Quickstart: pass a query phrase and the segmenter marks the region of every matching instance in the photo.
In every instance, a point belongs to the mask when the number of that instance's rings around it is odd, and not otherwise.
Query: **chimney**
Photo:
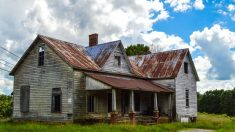
[[[89,37],[89,47],[94,46],[96,46],[98,43],[98,34],[96,33],[92,34],[90,34]]]

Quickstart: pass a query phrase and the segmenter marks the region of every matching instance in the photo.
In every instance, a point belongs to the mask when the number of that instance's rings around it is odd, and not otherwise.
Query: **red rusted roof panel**
[[[40,35],[38,36],[47,43],[59,56],[72,66],[76,68],[81,68],[88,69],[99,70],[100,68],[86,53],[84,48],[81,46],[75,44],[60,40],[44,36]]]
[[[115,88],[121,89],[138,90],[144,91],[159,92],[174,92],[174,90],[167,87],[163,86],[159,84],[155,84],[150,81],[142,79],[133,78],[121,76],[110,75],[106,74],[90,73],[84,73],[90,77],[102,82]]]
[[[128,58],[133,62],[131,64],[133,65],[135,73],[138,72],[138,73],[142,71],[143,74],[144,72],[144,75],[138,74],[135,75],[139,76],[153,78],[172,78],[176,77],[179,71],[184,59],[187,54],[189,50],[190,49],[179,49],[181,50],[176,50],[161,52],[145,55],[132,56]]]

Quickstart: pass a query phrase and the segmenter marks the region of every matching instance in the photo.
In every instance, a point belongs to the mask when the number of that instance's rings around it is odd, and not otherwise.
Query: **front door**
[[[112,93],[108,93],[108,113],[112,112]]]

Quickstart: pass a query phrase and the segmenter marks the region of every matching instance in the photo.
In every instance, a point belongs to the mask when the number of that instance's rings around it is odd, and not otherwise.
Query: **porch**
[[[163,121],[166,122],[172,121],[173,117],[173,90],[152,83],[145,80],[127,78],[121,77],[121,78],[114,76],[107,75],[87,74],[86,81],[86,105],[87,111],[86,116],[88,119],[99,120],[105,120],[112,123],[124,123],[128,122],[135,123],[154,123]]]

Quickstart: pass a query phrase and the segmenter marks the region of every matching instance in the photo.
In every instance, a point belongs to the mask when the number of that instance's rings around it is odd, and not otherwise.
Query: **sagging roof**
[[[95,62],[95,63],[101,67],[103,66],[113,51],[121,42],[119,39],[118,41],[114,41],[106,43],[100,44],[99,44],[96,46],[87,47],[85,48],[87,53],[88,53],[88,54]]]
[[[133,78],[121,76],[117,76],[108,74],[94,73],[84,73],[88,76],[99,81],[108,85],[114,88],[121,89],[135,90],[142,91],[160,92],[174,92],[174,90],[166,87],[159,84],[153,83],[149,80],[140,79],[136,78]]]
[[[189,49],[179,49],[181,50],[176,50],[161,52],[146,55],[142,55],[132,56],[128,58],[130,59],[133,69],[137,75],[150,78],[155,78],[159,79],[168,78],[173,78],[177,77],[178,71],[179,73],[180,68],[184,61],[184,58],[188,55],[191,60],[191,56],[189,52]],[[199,80],[198,76],[195,69],[193,62],[192,63],[193,68],[195,71],[196,79]]]

